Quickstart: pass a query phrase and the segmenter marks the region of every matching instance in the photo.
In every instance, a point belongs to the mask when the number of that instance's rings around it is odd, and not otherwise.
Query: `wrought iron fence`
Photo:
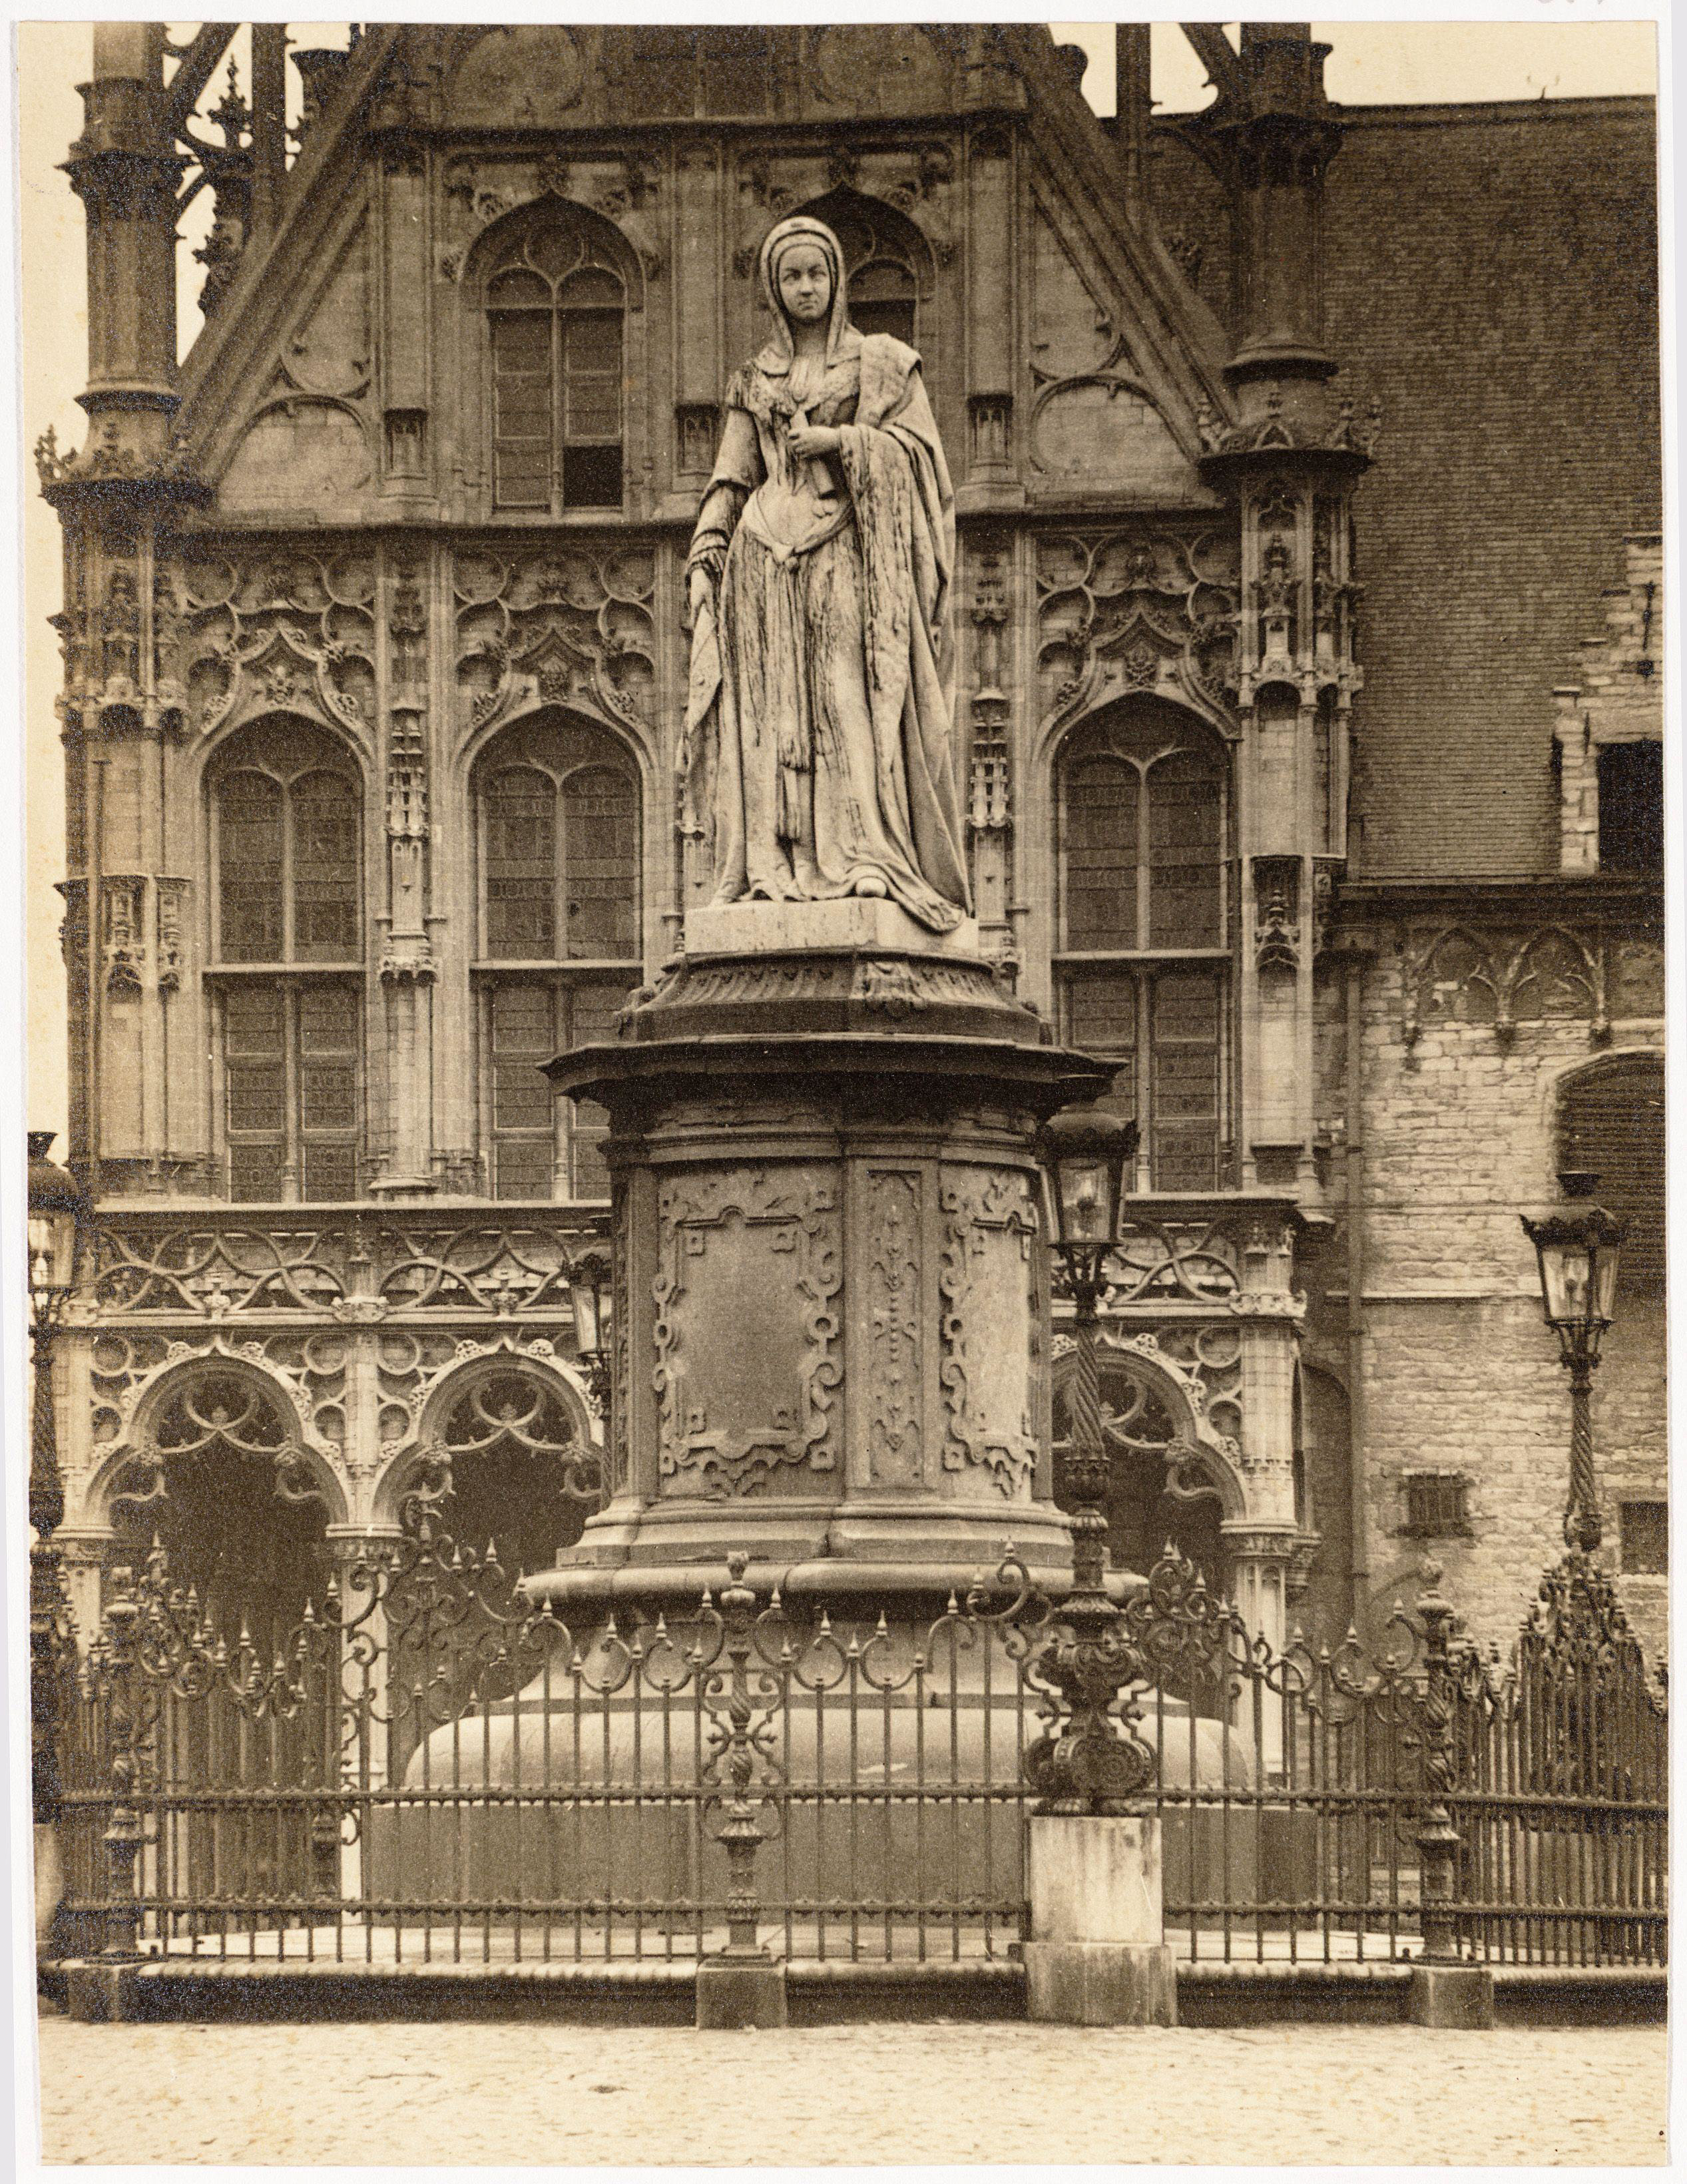
[[[931,1620],[835,1622],[821,1604],[791,1602],[734,1557],[729,1585],[677,1614],[626,1612],[578,1628],[526,1601],[495,1558],[455,1546],[420,1495],[398,1543],[374,1546],[275,1655],[218,1630],[156,1553],[142,1571],[119,1575],[59,1727],[66,1879],[62,1953],[454,1963],[694,1959],[749,1933],[788,1958],[943,1962],[1009,1958],[1027,1930],[1023,1843],[1040,1736],[1061,1714],[1044,1651],[1061,1619],[1013,1561]],[[1167,1938],[1194,1959],[1394,1959],[1425,1953],[1522,1962],[1662,1963],[1665,1953],[1666,1713],[1601,1574],[1573,1553],[1550,1577],[1509,1665],[1480,1660],[1433,1585],[1376,1658],[1357,1646],[1272,1652],[1178,1557],[1163,1562],[1120,1610],[1116,1637],[1132,1659],[1116,1726],[1146,1753],[1140,1801],[1164,1819]]]

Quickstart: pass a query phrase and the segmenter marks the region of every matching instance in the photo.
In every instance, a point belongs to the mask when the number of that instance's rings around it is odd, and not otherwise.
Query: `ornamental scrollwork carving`
[[[459,555],[454,570],[457,680],[465,727],[474,732],[509,711],[539,704],[566,703],[613,725],[649,731],[655,672],[654,556],[648,545],[604,539],[528,555],[509,555],[484,548]]]
[[[1240,1290],[1240,1248],[1233,1222],[1222,1213],[1154,1220],[1133,1217],[1122,1224],[1120,1245],[1108,1262],[1107,1306],[1159,1302],[1227,1301]]]
[[[921,1250],[922,1179],[918,1172],[875,1170],[869,1178],[869,1231],[873,1245],[868,1265],[868,1325],[870,1332],[871,1462],[874,1476],[907,1484],[921,1478],[923,1470]]]
[[[259,1228],[235,1214],[225,1221],[174,1222],[153,1217],[114,1217],[103,1223],[92,1294],[103,1321],[159,1318],[220,1323],[253,1313],[329,1319],[343,1326],[376,1325],[417,1312],[567,1322],[566,1257],[571,1231],[537,1221],[452,1220],[420,1210],[413,1219],[387,1214],[381,1219]]]
[[[383,1223],[376,1235],[376,1297],[391,1311],[469,1308],[505,1317],[543,1311],[562,1313],[567,1308],[567,1262],[560,1234],[542,1224],[461,1228],[437,1227],[423,1215],[415,1222]]]
[[[1004,1496],[1015,1497],[1027,1489],[1035,1468],[1034,1382],[1042,1362],[1036,1353],[1038,1223],[1032,1180],[1022,1169],[961,1171],[945,1182],[940,1193],[943,1237],[939,1277],[941,1362],[938,1372],[945,1412],[944,1469],[985,1467]]]
[[[837,1468],[836,1392],[842,1380],[838,1298],[843,1279],[837,1188],[829,1171],[788,1168],[665,1182],[659,1194],[660,1268],[651,1288],[654,1305],[653,1387],[658,1401],[659,1472],[667,1490],[724,1499],[753,1494],[782,1465],[827,1473]],[[753,1326],[759,1351],[754,1373],[742,1373],[743,1330]],[[759,1402],[769,1415],[751,1415]]]
[[[237,1225],[169,1228],[114,1220],[103,1225],[92,1287],[93,1301],[104,1314],[120,1315],[160,1312],[216,1320],[257,1310],[321,1314],[347,1295],[345,1234],[312,1227],[292,1230],[265,1230]]]
[[[186,560],[181,572],[175,666],[190,727],[203,737],[246,714],[270,708],[302,710],[339,725],[366,741],[375,720],[375,575],[371,560],[363,554],[315,554],[292,549],[248,562],[216,552]]]
[[[1037,569],[1039,681],[1045,732],[1118,697],[1136,693],[1160,694],[1191,707],[1228,736],[1238,731],[1227,697],[1234,686],[1234,650],[1239,581],[1235,540],[1216,530],[1188,536],[1169,532],[1063,532],[1038,540]]]

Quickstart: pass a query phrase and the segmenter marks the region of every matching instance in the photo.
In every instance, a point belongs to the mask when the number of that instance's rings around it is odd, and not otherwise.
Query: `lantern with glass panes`
[[[1563,1171],[1558,1176],[1562,1201],[1544,1221],[1522,1217],[1523,1226],[1536,1251],[1545,1317],[1558,1338],[1562,1362],[1571,1375],[1572,1421],[1570,1481],[1564,1533],[1568,1545],[1590,1554],[1603,1536],[1594,1468],[1590,1412],[1591,1373],[1598,1362],[1602,1336],[1612,1323],[1623,1223],[1592,1199],[1600,1178],[1589,1171]]]
[[[607,1340],[608,1332],[607,1308],[611,1288],[611,1263],[605,1251],[589,1248],[571,1261],[567,1279],[574,1322],[576,1351],[586,1377],[588,1398],[599,1418],[607,1424],[611,1379]]]

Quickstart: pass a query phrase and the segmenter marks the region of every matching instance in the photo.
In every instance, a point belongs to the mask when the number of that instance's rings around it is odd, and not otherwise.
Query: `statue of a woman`
[[[712,816],[716,901],[888,897],[932,931],[951,931],[966,914],[968,894],[952,766],[948,599],[954,552],[953,492],[916,351],[888,335],[861,335],[848,320],[844,260],[837,237],[820,221],[799,216],[777,224],[760,251],[760,279],[773,312],[774,337],[729,382],[719,456],[699,512],[687,567],[693,651],[683,766],[693,807]]]

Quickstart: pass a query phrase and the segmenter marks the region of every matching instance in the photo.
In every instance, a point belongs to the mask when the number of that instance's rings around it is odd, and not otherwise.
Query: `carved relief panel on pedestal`
[[[941,1199],[943,1214],[941,1365],[944,1412],[944,1469],[960,1477],[955,1488],[965,1496],[967,1479],[983,1477],[1005,1496],[1022,1499],[1030,1490],[1036,1462],[1040,1385],[1045,1368],[1039,1306],[1038,1226],[1032,1178],[1021,1170],[945,1169]]]
[[[840,1476],[836,1394],[842,1379],[839,1305],[843,1280],[838,1183],[830,1167],[806,1166],[688,1177],[662,1183],[659,1201],[660,1271],[654,1282],[654,1381],[659,1407],[659,1490],[662,1496],[720,1498],[755,1495],[784,1469]],[[832,1480],[814,1476],[813,1491],[835,1491]],[[804,1481],[786,1475],[781,1490],[799,1491]]]

